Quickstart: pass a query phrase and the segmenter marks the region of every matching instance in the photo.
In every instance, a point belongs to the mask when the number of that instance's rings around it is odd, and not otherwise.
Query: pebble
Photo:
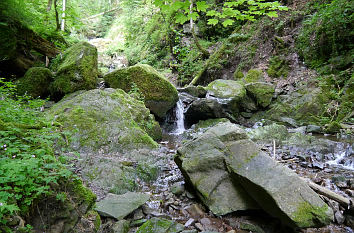
[[[202,225],[201,223],[196,223],[195,226],[198,230],[203,231],[205,230]]]
[[[194,224],[195,220],[192,218],[190,218],[185,224],[184,226],[187,227],[192,226],[190,225]]]

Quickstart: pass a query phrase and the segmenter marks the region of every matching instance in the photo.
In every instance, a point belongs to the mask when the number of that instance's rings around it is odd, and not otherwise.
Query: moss
[[[52,95],[61,97],[65,94],[71,93],[80,90],[87,90],[92,89],[96,87],[98,74],[97,61],[97,49],[89,43],[85,42],[80,42],[71,47],[64,52],[63,57],[60,61],[56,66],[57,71],[55,79],[50,88]]]
[[[33,67],[28,70],[23,78],[19,79],[17,83],[17,89],[19,94],[22,95],[27,94],[34,98],[40,97],[42,98],[46,98],[49,94],[49,87],[50,83],[53,79],[53,75],[51,71],[49,69],[41,67]]]
[[[255,69],[250,69],[247,73],[245,78],[244,80],[246,83],[262,81],[263,77],[263,72],[261,70]]]
[[[307,202],[303,202],[297,207],[296,212],[293,213],[293,218],[295,222],[296,222],[298,227],[302,228],[309,227],[317,225],[328,224],[330,223],[330,219],[327,214],[328,210],[328,206],[325,205],[321,207],[312,206]]]
[[[97,212],[98,211],[91,210],[90,211],[89,210],[85,216],[84,216],[86,219],[90,219],[92,221],[93,219],[94,227],[95,232],[98,232],[99,228],[100,229],[102,222],[100,216]]]
[[[289,66],[288,61],[287,61],[283,58],[279,56],[273,56],[270,60],[269,65],[269,69],[268,67],[267,73],[270,77],[277,78],[282,77],[286,78],[288,76],[289,70],[290,69]]]
[[[241,80],[245,77],[244,76],[243,72],[239,69],[237,69],[234,73],[233,77],[234,77],[235,80]]]
[[[195,130],[209,128],[218,124],[219,123],[225,122],[229,122],[229,120],[225,118],[220,118],[218,119],[210,119],[202,121],[199,121],[195,126]]]
[[[340,132],[341,127],[342,128],[339,122],[335,121],[333,121],[326,125],[325,130],[327,133],[331,133],[332,134]]]
[[[81,180],[77,178],[78,179],[73,180],[72,184],[73,186],[73,191],[77,196],[80,200],[84,201],[88,205],[88,209],[91,209],[95,202],[97,197],[96,196],[91,190],[87,188],[83,185]]]
[[[264,108],[270,105],[273,96],[275,91],[275,87],[272,85],[267,83],[259,82],[253,82],[255,83],[250,83],[245,86],[247,91],[250,95],[252,97],[256,100],[257,104],[258,105]]]

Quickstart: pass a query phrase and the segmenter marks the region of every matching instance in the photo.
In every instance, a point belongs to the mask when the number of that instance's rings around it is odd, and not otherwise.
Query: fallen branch
[[[354,206],[353,200],[346,198],[324,187],[316,184],[304,178],[302,178],[309,186],[310,187],[316,192],[333,200],[337,202],[347,209],[352,209]]]

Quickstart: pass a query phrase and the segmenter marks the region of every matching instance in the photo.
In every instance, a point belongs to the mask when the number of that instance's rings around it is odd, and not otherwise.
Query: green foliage
[[[56,132],[56,128],[42,116],[39,108],[44,105],[44,100],[32,100],[27,97],[16,96],[16,87],[11,83],[0,80],[0,178],[0,225],[7,223],[7,219],[12,215],[22,215],[27,213],[34,201],[43,196],[52,193],[50,184],[57,183],[61,179],[67,179],[72,176],[72,173],[56,160],[53,150],[53,141],[60,139],[60,134]]]
[[[177,0],[170,0],[166,1],[156,0],[153,2],[163,11],[175,16],[176,23],[184,24],[187,21],[191,19],[195,21],[204,14],[209,17],[208,24],[212,25],[216,25],[220,23],[225,27],[232,25],[237,21],[249,20],[254,21],[258,17],[264,15],[271,17],[277,17],[277,10],[287,10],[287,7],[281,6],[278,1],[270,2],[264,2],[264,0],[254,0],[248,1],[244,0],[228,1],[224,2],[222,6],[215,7],[215,4],[210,4],[205,1],[196,1],[195,4],[191,0],[185,1]]]
[[[343,0],[333,0],[328,4],[324,3],[313,6],[315,13],[303,22],[303,27],[297,40],[297,48],[300,55],[304,58],[306,63],[312,67],[318,68],[330,62],[332,71],[333,69],[342,70],[348,68],[352,63],[354,56],[354,49],[352,40],[354,33],[353,24],[354,26],[354,5],[351,1]]]
[[[283,58],[279,56],[272,56],[269,62],[269,67],[267,71],[267,72],[270,77],[277,78],[282,77],[286,78],[288,76],[289,70],[289,65],[287,61]]]

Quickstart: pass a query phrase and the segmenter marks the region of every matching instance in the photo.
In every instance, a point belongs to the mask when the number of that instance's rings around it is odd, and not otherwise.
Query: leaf
[[[180,12],[176,14],[176,20],[175,22],[180,24],[184,24],[187,20],[188,22],[188,17],[182,13],[180,13]]]
[[[199,16],[200,15],[196,12],[194,12],[188,15],[188,19],[190,19],[197,20],[197,19]]]
[[[216,19],[208,19],[208,23],[206,24],[213,25],[219,24],[217,23],[220,22]]]
[[[270,17],[278,17],[278,15],[276,11],[269,11],[271,12],[267,12],[266,15]]]
[[[204,1],[199,1],[196,3],[197,9],[197,11],[200,12],[200,11],[202,12],[206,12],[206,11],[209,7],[209,5]]]
[[[233,24],[234,22],[234,20],[230,19],[225,20],[223,23],[222,23],[224,27],[226,27]]]

